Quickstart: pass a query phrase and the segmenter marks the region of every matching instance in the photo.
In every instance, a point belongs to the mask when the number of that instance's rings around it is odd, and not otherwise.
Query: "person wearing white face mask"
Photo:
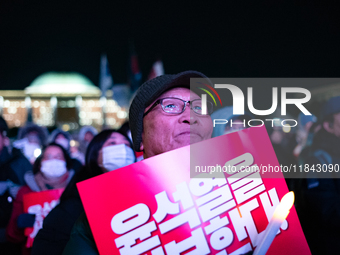
[[[44,127],[39,126],[32,123],[28,123],[23,127],[20,128],[18,132],[17,140],[13,142],[13,147],[20,149],[25,156],[30,162],[33,165],[37,157],[40,155],[42,147],[46,144],[48,133],[47,129]]]
[[[32,255],[46,254],[47,249],[49,255],[54,255],[61,254],[70,236],[71,230],[76,220],[84,211],[76,185],[77,182],[120,168],[133,163],[136,161],[135,155],[132,149],[132,143],[123,131],[109,129],[101,132],[94,137],[87,148],[84,168],[78,173],[74,177],[60,198],[60,202],[49,214],[44,220],[43,228],[38,233],[33,244],[32,251]]]
[[[49,142],[52,143],[56,143],[62,146],[67,152],[71,157],[72,163],[72,169],[77,173],[81,168],[83,164],[77,159],[73,157],[72,157],[70,148],[71,150],[70,142],[72,139],[71,135],[68,133],[58,128],[54,130],[53,130],[49,137]]]
[[[74,170],[71,169],[71,160],[68,154],[63,147],[55,143],[50,143],[44,150],[41,155],[36,161],[33,167],[33,171],[27,172],[24,177],[26,184],[19,191],[13,203],[13,211],[6,232],[8,240],[14,243],[19,243],[23,245],[22,254],[30,254],[30,249],[26,248],[25,245],[27,237],[24,234],[24,227],[29,227],[29,225],[34,223],[28,219],[34,219],[34,215],[25,214],[23,210],[23,199],[24,195],[33,192],[38,192],[46,190],[64,188],[68,185],[74,174]],[[18,220],[24,223],[25,226],[17,225]]]
[[[125,144],[119,144],[117,145],[112,145],[104,147],[103,146],[102,153],[102,165],[101,165],[105,171],[112,171],[117,169],[128,165],[134,162],[135,161],[135,157],[134,152],[130,147]]]
[[[116,131],[111,133],[111,134],[103,144],[99,151],[97,161],[98,167],[100,167],[102,172],[109,172],[128,165],[134,163],[136,160],[134,151],[133,151],[131,142],[127,136],[122,132]]]

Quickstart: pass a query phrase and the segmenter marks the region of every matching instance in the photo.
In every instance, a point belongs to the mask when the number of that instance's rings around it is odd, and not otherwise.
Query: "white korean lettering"
[[[245,204],[240,206],[238,212],[238,209],[236,208],[229,212],[229,215],[239,241],[241,241],[248,237],[247,232],[249,233],[249,236],[253,246],[256,244],[256,239],[258,235],[258,233],[253,219],[251,214],[252,213],[250,212],[259,207],[259,204],[256,198],[254,198]]]
[[[228,185],[226,185],[222,187],[213,191],[206,195],[196,200],[196,203],[199,207],[200,205],[199,209],[200,215],[203,221],[204,222],[205,222],[227,211],[236,206],[236,204],[231,193],[230,189]]]
[[[167,254],[175,255],[179,255],[183,252],[194,247],[196,247],[196,249],[185,254],[188,255],[205,255],[210,254],[210,250],[206,240],[202,229],[200,228],[199,228],[191,232],[192,236],[178,243],[175,242],[177,241],[173,241],[169,243],[164,246],[165,249]]]
[[[201,223],[199,217],[195,208],[193,208],[159,225],[160,232],[163,234],[168,232],[186,223],[189,223],[189,226],[192,228],[199,226]]]
[[[150,211],[147,205],[139,203],[117,214],[112,218],[111,223],[111,229],[117,234],[123,234],[147,222],[150,216]]]
[[[229,224],[229,221],[227,217],[225,216],[222,218],[221,218],[218,216],[210,220],[210,224],[204,228],[206,235],[208,235],[212,233],[218,229]]]
[[[275,188],[272,188],[272,189],[268,191],[268,195],[267,192],[265,192],[260,195],[260,199],[267,217],[269,223],[273,215],[276,208],[280,202]],[[284,220],[281,226],[281,229],[285,230],[288,228],[288,224],[287,220]],[[280,233],[280,230],[277,232]],[[268,196],[269,193],[269,197]]]
[[[157,203],[157,209],[156,213],[153,214],[153,218],[155,219],[157,223],[159,223],[164,220],[164,219],[167,215],[168,214],[173,214],[171,215],[178,214],[180,211],[179,204],[177,203],[172,203],[169,199],[167,195],[166,191],[164,191],[155,195],[155,196]]]
[[[141,254],[156,247],[161,244],[159,237],[155,236],[151,237],[151,233],[157,229],[156,225],[154,221],[152,221],[120,237],[115,239],[115,241],[117,248],[120,248],[119,251],[121,255],[136,255]],[[144,241],[136,245],[136,240]]]

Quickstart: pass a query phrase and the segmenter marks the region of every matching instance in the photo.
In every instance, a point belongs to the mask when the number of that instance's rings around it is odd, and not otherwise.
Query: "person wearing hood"
[[[25,247],[25,245],[27,238],[24,234],[24,227],[33,227],[35,215],[24,213],[23,204],[23,199],[24,195],[33,192],[37,192],[55,189],[65,188],[72,178],[74,174],[74,170],[71,169],[72,164],[69,156],[62,146],[55,143],[51,143],[44,149],[42,154],[36,160],[33,167],[33,171],[29,171],[23,176],[26,183],[19,191],[13,203],[13,209],[9,223],[6,230],[6,235],[8,240],[13,243],[18,243],[22,245],[22,254],[30,254],[30,249]]]
[[[53,142],[58,144],[62,146],[68,153],[70,149],[70,142],[72,139],[71,135],[69,133],[62,130],[58,128],[54,130],[53,130],[49,137],[49,143],[53,143]]]
[[[136,160],[134,152],[132,149],[132,143],[124,132],[120,130],[107,129],[101,132],[93,138],[88,147],[86,155],[86,163],[83,169],[73,178],[61,197],[60,202],[48,215],[44,220],[43,227],[38,233],[34,241],[32,249],[32,255],[44,255],[48,249],[50,255],[62,254],[64,248],[69,240],[72,228],[77,219],[84,211],[78,191],[76,187],[76,183],[115,169],[134,163]]]
[[[20,149],[25,156],[25,157],[31,162],[32,166],[36,158],[40,155],[42,147],[46,145],[48,134],[48,132],[46,128],[37,125],[32,123],[29,123],[19,129],[18,134],[18,140],[17,140],[13,143],[13,147]]]
[[[80,130],[78,134],[78,142],[79,142],[78,146],[73,147],[71,151],[71,155],[72,157],[77,159],[84,164],[85,164],[85,156],[87,148],[89,144],[93,138],[95,136],[99,133],[98,132],[93,126],[83,126]]]
[[[80,130],[78,135],[78,139],[80,143],[80,149],[85,155],[86,151],[86,150],[89,144],[94,137],[95,136],[99,133],[98,132],[93,126],[83,126]]]
[[[72,169],[76,172],[80,171],[81,168],[83,164],[76,158],[72,157],[71,152],[71,148],[70,143],[72,139],[71,135],[69,133],[57,128],[51,133],[49,139],[49,143],[56,143],[63,147],[71,157],[72,163]]]
[[[3,255],[9,254],[13,255],[21,251],[6,239],[5,230],[7,226],[10,219],[11,214],[13,205],[13,200],[16,196],[19,189],[22,185],[25,185],[24,176],[25,172],[32,170],[32,166],[26,158],[19,149],[14,148],[10,151],[10,141],[7,135],[8,127],[6,122],[0,115],[0,250]]]

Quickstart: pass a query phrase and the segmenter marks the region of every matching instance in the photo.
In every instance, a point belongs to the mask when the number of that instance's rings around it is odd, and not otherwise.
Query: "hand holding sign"
[[[18,216],[17,223],[18,228],[20,228],[33,227],[35,220],[36,215],[35,214],[23,213]]]
[[[28,212],[21,217],[21,223],[27,225],[25,230],[25,235],[28,236],[26,247],[32,247],[33,242],[34,238],[40,229],[42,228],[43,220],[52,209],[59,203],[59,199],[64,189],[56,189],[52,190],[37,192],[32,192],[24,195],[24,212]],[[30,215],[34,215],[34,221],[32,225],[28,227],[29,220],[28,218],[33,216],[27,216]]]

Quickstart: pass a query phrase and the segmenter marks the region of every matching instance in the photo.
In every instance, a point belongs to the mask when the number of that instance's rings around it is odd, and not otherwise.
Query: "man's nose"
[[[187,102],[186,105],[184,112],[180,115],[180,117],[179,121],[182,122],[190,124],[190,125],[196,123],[197,121],[197,115],[191,108],[190,102]]]

